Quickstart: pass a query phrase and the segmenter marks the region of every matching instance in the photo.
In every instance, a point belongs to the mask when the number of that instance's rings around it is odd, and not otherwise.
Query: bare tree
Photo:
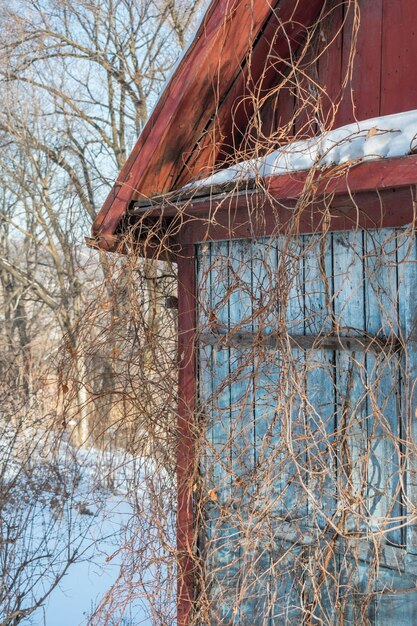
[[[91,273],[86,272],[87,257],[81,243],[108,190],[108,183],[124,163],[132,145],[141,130],[168,72],[185,43],[185,34],[195,18],[200,3],[161,1],[111,0],[87,2],[83,0],[69,3],[65,0],[36,2],[24,0],[11,7],[2,7],[0,82],[2,86],[2,104],[0,116],[0,164],[3,174],[3,185],[12,200],[13,209],[7,214],[8,235],[31,247],[26,264],[9,260],[7,250],[0,257],[0,268],[49,312],[45,315],[67,336],[75,353],[79,349],[72,328],[85,304],[83,285],[91,281]],[[105,283],[110,288],[109,298],[114,301],[110,278],[111,264],[103,254],[100,261]],[[152,268],[144,272],[152,275]]]
[[[18,0],[11,5],[0,3],[0,215],[0,290],[2,405],[0,441],[6,471],[0,477],[1,540],[5,546],[1,568],[6,581],[0,592],[0,625],[16,625],[39,608],[70,566],[81,556],[83,542],[63,513],[50,517],[56,498],[72,511],[77,480],[70,486],[60,468],[60,457],[53,456],[44,481],[36,469],[40,439],[64,424],[82,443],[91,438],[92,424],[100,423],[102,433],[112,429],[107,416],[112,410],[114,422],[137,434],[132,444],[139,441],[149,414],[150,390],[128,390],[137,373],[145,368],[158,391],[156,410],[152,413],[154,441],[159,440],[176,395],[171,378],[162,376],[157,363],[171,363],[176,345],[167,342],[166,324],[174,324],[175,312],[164,309],[165,294],[175,294],[174,273],[167,265],[154,266],[123,260],[115,262],[104,254],[89,253],[83,241],[116,173],[125,161],[170,70],[186,42],[186,36],[199,10],[200,2],[153,0]],[[44,515],[52,542],[27,543],[25,535]],[[145,345],[144,327],[162,339],[157,351]],[[34,483],[24,502],[19,498],[28,479]],[[21,460],[17,473],[6,472],[17,457]],[[159,454],[169,456],[164,440],[160,441]],[[53,560],[66,545],[65,560]],[[46,582],[43,592],[32,580]],[[60,352],[62,357],[59,372],[55,366]],[[57,478],[51,490],[51,474]]]

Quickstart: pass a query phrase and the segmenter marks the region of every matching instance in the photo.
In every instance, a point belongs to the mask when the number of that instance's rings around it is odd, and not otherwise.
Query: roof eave
[[[219,94],[224,97],[230,93],[233,84],[233,98],[237,99],[239,90],[244,88],[245,80],[242,62],[264,26],[282,22],[295,25],[293,31],[285,40],[285,46],[289,47],[288,54],[292,53],[299,40],[300,34],[311,25],[324,5],[325,0],[300,1],[294,4],[293,0],[276,0],[272,3],[261,0],[237,0],[233,3],[228,0],[213,0],[209,7],[193,41],[177,67],[159,100],[137,143],[119,175],[92,227],[92,235],[99,248],[110,251],[117,251],[119,239],[117,232],[120,221],[126,213],[134,196],[148,198],[171,190],[184,166],[184,153],[191,154],[203,132],[219,107]],[[232,104],[225,99],[223,116],[227,116],[227,110]],[[190,167],[186,175],[191,179],[195,173]],[[259,55],[265,54],[263,46],[258,45]],[[183,175],[180,183],[184,185],[187,180]],[[195,167],[201,167],[201,163],[197,160]]]

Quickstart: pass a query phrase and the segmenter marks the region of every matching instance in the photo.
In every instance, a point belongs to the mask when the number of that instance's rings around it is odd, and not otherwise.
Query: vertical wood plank
[[[338,470],[339,496],[345,503],[355,499],[358,514],[364,514],[362,498],[363,488],[366,483],[366,459],[367,439],[366,416],[366,398],[364,386],[365,370],[366,366],[364,353],[348,353],[337,351],[336,356],[337,373],[338,407],[337,441],[339,461]],[[343,335],[348,333],[361,334],[364,329],[364,301],[362,232],[353,232],[333,234],[334,300],[336,331]],[[354,530],[361,518],[351,514],[346,518],[345,527]]]
[[[400,377],[398,356],[368,353],[367,358],[368,382],[368,434],[370,455],[368,474],[368,502],[371,530],[384,532],[390,528],[397,526],[397,530],[391,532],[382,539],[401,545],[402,508],[399,476],[401,451],[399,441],[400,435],[400,410],[398,389]],[[391,228],[365,233],[365,285],[366,329],[370,334],[388,336],[398,334],[398,322],[396,234]]]
[[[417,253],[414,229],[411,225],[408,229],[398,230],[397,236],[398,258],[398,288],[400,327],[400,334],[403,344],[406,348],[403,360],[403,392],[402,396],[403,434],[405,444],[406,490],[405,505],[408,521],[406,529],[406,551],[417,556],[417,418],[417,389],[416,385],[417,375],[417,324],[415,300],[417,289]]]
[[[257,543],[253,586],[256,599],[254,606],[254,615],[262,626],[273,626],[273,590],[277,582],[274,578],[272,570],[272,531],[270,521],[266,522],[263,512],[270,507],[279,477],[280,470],[277,460],[277,451],[282,443],[276,439],[277,432],[276,428],[280,373],[280,352],[276,350],[265,351],[260,345],[254,349],[254,434],[256,481],[256,494],[254,494],[254,521],[257,531],[255,535]],[[252,264],[253,328],[254,333],[271,334],[277,327],[277,305],[278,301],[277,278],[277,255],[278,243],[275,238],[259,240],[253,243]]]
[[[312,39],[308,48],[302,46],[297,56],[301,57],[297,61],[297,75],[294,81],[295,104],[294,109],[294,132],[297,137],[301,139],[314,136],[318,132],[317,125],[317,96],[318,96],[316,84],[318,80],[317,62],[318,44],[317,35]]]
[[[306,444],[307,466],[309,473],[309,492],[314,495],[308,499],[308,526],[314,530],[324,529],[336,510],[336,462],[334,444],[335,413],[334,352],[314,348],[306,353],[307,370],[306,375]],[[304,273],[305,299],[304,311],[306,335],[323,336],[332,331],[332,256],[331,235],[304,236],[305,269]],[[334,582],[337,571],[337,560],[332,543],[313,546],[309,553],[309,571],[314,580],[309,596],[309,612],[317,622],[332,623],[336,620],[335,607],[337,603],[337,591]],[[317,568],[317,563],[327,564],[323,571]]]
[[[340,516],[337,522],[344,532],[364,533],[367,529],[363,522],[366,517],[366,502],[363,495],[366,491],[367,468],[366,459],[367,450],[366,393],[364,386],[366,382],[366,361],[364,353],[336,351],[337,426],[335,436],[335,442],[337,453],[337,475]],[[333,233],[333,260],[334,310],[336,331],[342,335],[347,333],[362,334],[364,327],[363,241],[362,232]],[[354,553],[348,549],[339,556],[340,570],[339,600],[346,622],[353,625],[359,622],[358,605],[363,597],[363,584],[366,568],[361,569]]]
[[[333,446],[335,411],[335,400],[333,352],[313,348],[307,355],[308,368],[307,373],[307,386],[306,390],[308,399],[307,414],[307,447],[308,465],[311,469],[311,491],[319,495],[326,514],[330,516],[335,507],[335,476],[333,472],[336,468]],[[305,260],[305,306],[304,310],[306,331],[306,335],[323,336],[332,331],[332,251],[330,234],[321,236],[304,236]],[[325,526],[326,522],[321,513],[322,507],[318,512],[316,504],[310,502],[309,518],[312,525]]]
[[[329,4],[327,14],[320,25],[319,34],[319,44],[318,49],[319,55],[318,62],[318,82],[319,86],[322,90],[319,94],[320,101],[319,116],[319,133],[329,129],[336,125],[337,117],[336,105],[340,101],[341,93],[342,58],[343,45],[345,33],[343,21],[344,15],[344,7],[343,3],[338,2]]]
[[[359,14],[360,22],[353,62],[352,80],[348,83],[337,118],[337,125],[347,124],[356,120],[363,120],[380,115],[381,63],[382,24],[383,14],[383,0],[359,0]],[[348,5],[348,11],[343,31],[343,58],[342,81],[346,77],[349,70],[349,56],[353,45],[352,38],[355,15],[354,11],[355,3],[351,1]]]
[[[285,442],[284,454],[285,454],[284,464],[282,469],[285,498],[282,503],[282,512],[284,517],[300,523],[307,518],[307,498],[304,485],[308,484],[308,477],[305,471],[305,409],[304,402],[306,381],[305,376],[306,363],[305,358],[305,351],[300,349],[291,349],[287,343],[283,348],[286,371],[282,375],[287,378],[287,396],[284,408],[283,438]],[[304,307],[305,292],[304,287],[303,237],[282,238],[282,244],[278,252],[278,274],[284,283],[282,291],[282,321],[288,334],[304,334],[305,330]],[[286,492],[285,487],[287,482],[291,482],[291,488]]]
[[[415,79],[415,61],[417,54],[416,0],[383,0],[383,23],[381,87],[381,107],[380,114],[385,115],[417,108],[417,83]]]
[[[305,460],[305,431],[303,398],[305,389],[305,351],[291,348],[285,338],[290,334],[304,334],[304,290],[303,241],[302,237],[279,237],[278,244],[276,266],[276,280],[278,292],[277,323],[279,330],[284,333],[280,349],[282,353],[277,382],[279,396],[272,426],[272,435],[275,446],[276,472],[272,472],[274,483],[272,503],[272,521],[273,545],[271,566],[273,574],[272,598],[273,604],[272,624],[279,623],[296,624],[302,619],[302,590],[305,581],[301,555],[304,548],[283,539],[282,524],[291,523],[296,534],[301,534],[306,523],[307,507]]]
[[[219,618],[220,623],[235,624],[235,609],[237,588],[236,579],[236,567],[239,557],[238,537],[235,530],[235,521],[227,512],[230,508],[232,499],[231,440],[231,399],[230,376],[230,349],[213,349],[213,441],[212,445],[213,461],[213,491],[211,497],[216,514],[214,520],[212,545],[216,566],[213,573],[213,583],[210,597],[213,615]],[[229,299],[230,275],[229,267],[230,245],[228,241],[212,243],[211,284],[211,303],[210,320],[213,330],[224,330],[229,328],[230,322]]]
[[[247,537],[251,521],[251,498],[253,494],[254,468],[253,376],[253,361],[252,348],[243,348],[230,347],[230,378],[231,427],[230,431],[232,500],[234,510],[234,527],[233,532],[237,539],[233,575],[236,581],[236,591],[239,596],[239,605],[235,614],[236,623],[244,625],[253,620],[254,602],[251,586],[251,575],[254,558],[253,551],[244,545],[244,537]],[[253,324],[252,293],[252,243],[249,239],[232,241],[229,250],[229,331],[230,335],[237,331],[252,331]]]
[[[289,142],[294,133],[294,128],[293,121],[295,105],[294,84],[294,77],[291,71],[286,77],[283,86],[280,88],[277,100],[275,115],[275,122],[278,138],[284,143]]]

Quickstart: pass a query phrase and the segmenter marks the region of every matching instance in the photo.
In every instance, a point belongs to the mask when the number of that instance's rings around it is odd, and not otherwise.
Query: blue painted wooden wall
[[[307,624],[400,626],[417,624],[417,594],[416,455],[414,449],[416,350],[415,308],[417,289],[417,257],[415,236],[409,229],[298,236],[291,238],[213,242],[197,246],[199,357],[199,417],[202,435],[201,458],[203,517],[200,548],[205,569],[203,591],[206,596],[210,623],[262,626]],[[324,336],[364,338],[363,348],[322,348]],[[314,336],[314,346],[301,350],[290,337]],[[372,336],[393,341],[372,346]],[[265,334],[275,338],[265,343]]]

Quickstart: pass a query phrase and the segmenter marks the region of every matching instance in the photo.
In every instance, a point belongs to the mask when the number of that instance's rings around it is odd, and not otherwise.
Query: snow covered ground
[[[0,472],[1,486],[9,501],[0,505],[2,539],[10,528],[17,528],[9,555],[6,549],[0,558],[0,567],[11,596],[23,591],[26,596],[20,608],[30,607],[50,589],[61,573],[66,572],[38,609],[19,622],[24,626],[147,626],[160,623],[152,618],[148,600],[152,592],[155,601],[166,605],[167,613],[171,612],[172,594],[170,590],[155,593],[164,577],[170,582],[164,572],[167,553],[161,546],[162,541],[168,546],[171,539],[173,523],[172,508],[167,497],[166,518],[156,520],[152,517],[150,492],[159,506],[158,495],[175,488],[167,475],[150,460],[133,458],[124,452],[113,450],[110,455],[95,450],[73,449],[69,443],[63,442],[52,452],[53,446],[37,446],[36,441],[28,464],[22,462],[21,446],[15,448],[14,455],[9,455],[4,473]],[[13,607],[13,596],[10,604],[0,592],[0,623]],[[159,565],[157,580],[153,580],[155,564]],[[14,587],[12,581],[18,571],[18,583]],[[153,529],[152,523],[160,527],[156,533]],[[25,446],[32,438],[26,437]]]
[[[101,511],[96,511],[90,527],[84,542],[84,546],[88,547],[82,561],[71,566],[60,584],[53,592],[40,612],[27,624],[33,624],[45,626],[83,626],[89,624],[90,618],[118,577],[122,557],[118,554],[110,560],[111,556],[123,542],[123,533],[132,515],[131,506],[120,497],[110,496],[103,504]],[[142,603],[130,604],[121,620],[121,626],[151,625],[151,621],[147,616]]]

